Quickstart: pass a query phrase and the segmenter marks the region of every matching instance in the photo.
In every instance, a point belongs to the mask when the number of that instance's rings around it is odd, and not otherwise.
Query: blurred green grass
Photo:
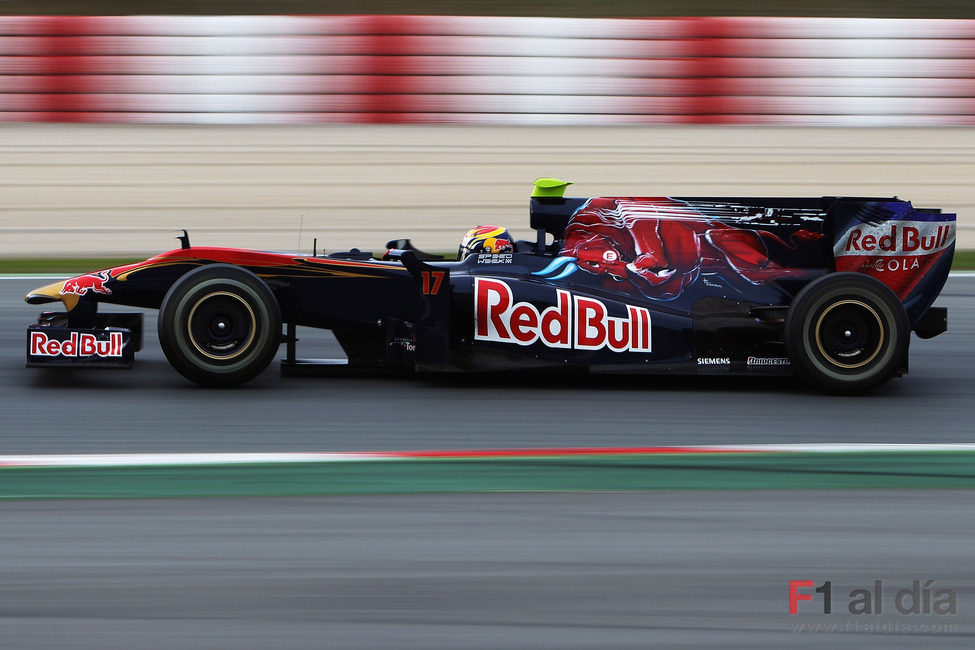
[[[202,15],[285,14],[405,14],[592,17],[707,16],[809,16],[914,18],[975,18],[975,0],[912,2],[904,0],[795,0],[789,3],[773,0],[739,0],[735,2],[716,0],[617,0],[611,3],[599,3],[586,0],[356,0],[173,0],[96,0],[82,4],[75,0],[5,0],[0,7],[5,14],[48,15],[158,15],[163,14]]]
[[[970,270],[975,269],[975,250],[962,250],[956,251],[953,261],[952,270]]]
[[[18,258],[0,259],[0,273],[10,274],[17,273],[23,274],[72,273],[78,273],[109,268],[143,260],[144,258]]]

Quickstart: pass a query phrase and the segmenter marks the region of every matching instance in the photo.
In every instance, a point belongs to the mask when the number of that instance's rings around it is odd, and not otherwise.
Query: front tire
[[[794,299],[786,318],[785,342],[794,367],[798,374],[812,384],[829,392],[847,394],[863,392],[884,382],[906,367],[910,335],[910,323],[902,304],[895,294],[881,282],[863,273],[831,273],[806,285]]]
[[[201,385],[217,387],[238,385],[253,379],[267,367],[278,349],[281,339],[281,312],[275,296],[260,278],[246,269],[226,264],[212,264],[194,270],[181,277],[168,291],[160,308],[158,323],[159,341],[167,359],[180,374]]]

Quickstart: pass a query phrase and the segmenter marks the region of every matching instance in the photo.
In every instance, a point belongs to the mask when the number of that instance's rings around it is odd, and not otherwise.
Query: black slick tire
[[[158,335],[163,352],[171,364],[180,374],[201,385],[216,387],[239,385],[253,379],[265,369],[274,357],[281,341],[281,317],[280,308],[272,291],[257,275],[243,268],[226,264],[213,264],[198,268],[184,275],[170,288],[161,304],[158,321]]]
[[[785,341],[795,372],[808,382],[828,392],[843,394],[856,394],[870,389],[884,382],[906,367],[910,336],[910,323],[902,304],[895,294],[879,280],[863,274],[843,272],[826,275],[806,285],[798,294],[789,309],[785,325]]]

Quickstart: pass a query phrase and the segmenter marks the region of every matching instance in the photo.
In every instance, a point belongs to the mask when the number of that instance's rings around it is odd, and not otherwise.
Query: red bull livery
[[[158,309],[158,337],[164,353],[176,371],[202,386],[243,384],[265,370],[284,342],[283,371],[293,373],[341,367],[428,372],[499,372],[519,369],[705,375],[796,375],[822,390],[848,394],[871,389],[907,371],[911,333],[927,339],[947,330],[947,311],[933,305],[949,274],[956,233],[955,216],[893,198],[564,197],[565,181],[538,179],[530,203],[531,237],[518,240],[503,226],[477,226],[464,235],[456,260],[424,253],[405,239],[391,241],[380,255],[355,249],[323,256],[191,246],[185,231],[181,247],[134,264],[91,272],[29,292],[28,303],[62,302],[64,311],[46,313],[28,329],[28,366],[72,365],[129,367],[142,341],[140,314],[100,312],[102,304]],[[331,329],[347,355],[347,360],[299,360],[297,327]]]
[[[107,288],[106,284],[111,278],[108,271],[102,271],[72,278],[66,281],[60,289],[62,295],[68,294],[81,296],[86,295],[89,291],[104,295],[111,295],[111,290]]]

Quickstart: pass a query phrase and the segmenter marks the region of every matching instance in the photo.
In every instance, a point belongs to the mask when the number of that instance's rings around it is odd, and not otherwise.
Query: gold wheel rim
[[[875,359],[880,352],[885,335],[885,330],[883,322],[878,312],[870,305],[858,300],[847,299],[832,304],[820,314],[815,326],[815,341],[820,354],[832,364],[842,369],[857,369],[867,365]],[[877,343],[872,353],[868,358],[857,363],[849,364],[842,363],[824,349],[821,334],[821,326],[826,316],[835,309],[845,305],[852,305],[862,308],[874,318],[879,329],[879,335]]]
[[[195,349],[202,355],[213,360],[222,361],[230,360],[244,353],[250,346],[254,339],[257,327],[255,314],[250,305],[238,295],[227,291],[217,291],[206,295],[196,301],[189,313],[186,323],[187,336]],[[237,347],[231,354],[221,355],[215,354],[202,348],[193,334],[192,329],[193,318],[199,306],[209,299],[222,296],[232,298],[244,306],[249,316],[251,325],[249,335],[244,344]]]

